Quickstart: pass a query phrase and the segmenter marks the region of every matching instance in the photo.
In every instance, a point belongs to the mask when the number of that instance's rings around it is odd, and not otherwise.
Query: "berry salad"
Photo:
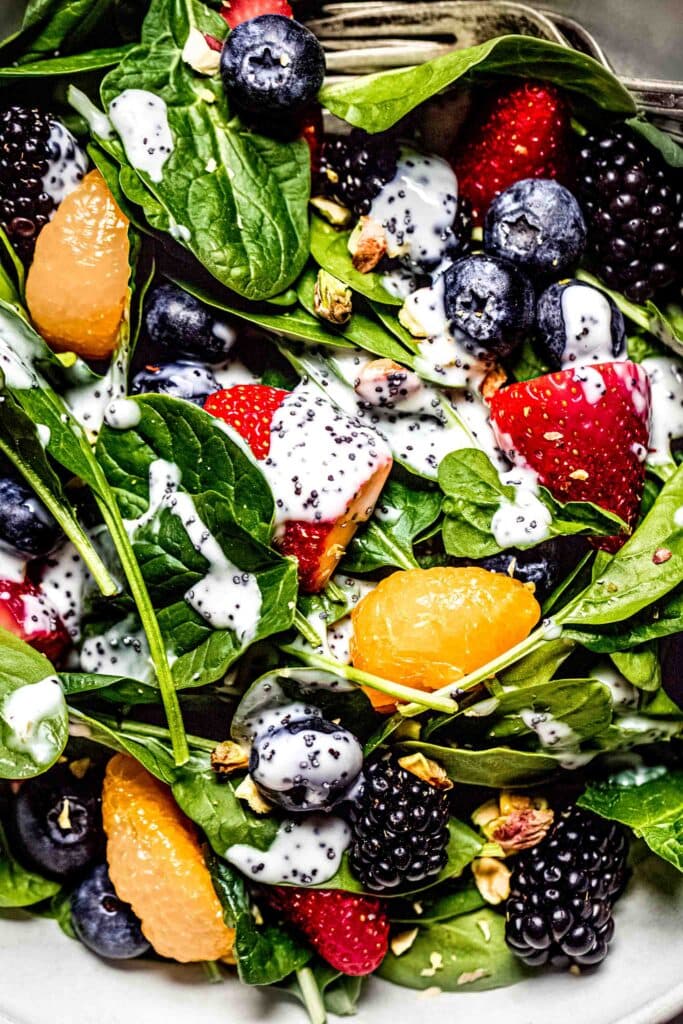
[[[314,1024],[355,1008],[368,974],[408,988],[466,994],[558,972],[588,974],[619,953],[621,907],[655,861],[671,892],[683,859],[683,470],[682,149],[641,114],[621,81],[595,60],[560,44],[511,34],[401,70],[326,81],[324,48],[286,0],[172,0],[106,5],[30,2],[23,28],[0,47],[0,906],[52,917],[94,957],[203,964],[209,980],[282,988],[282,998],[299,997]]]

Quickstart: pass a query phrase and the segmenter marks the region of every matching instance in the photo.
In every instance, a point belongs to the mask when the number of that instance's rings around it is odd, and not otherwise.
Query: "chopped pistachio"
[[[485,968],[479,968],[471,972],[465,972],[458,977],[457,982],[458,986],[472,983],[488,975],[489,973]]]
[[[505,901],[509,897],[511,871],[502,861],[491,857],[483,857],[473,861],[472,870],[476,886],[482,897],[486,902],[492,905],[497,905]]]
[[[426,758],[421,752],[399,758],[398,762],[401,767],[413,774],[423,781],[437,789],[444,790],[449,790],[453,788],[453,784],[444,769],[436,762]]]
[[[325,270],[319,269],[314,288],[314,310],[317,316],[333,324],[342,325],[348,322],[352,314],[352,291],[346,284]]]
[[[218,744],[211,753],[210,757],[212,770],[218,775],[227,775],[238,770],[245,770],[248,766],[249,760],[249,756],[240,745],[232,741],[225,741]]]
[[[349,237],[348,248],[351,255],[354,268],[361,273],[368,273],[374,270],[377,265],[385,254],[387,249],[386,237],[383,226],[378,222],[367,216],[362,216]]]
[[[75,778],[82,780],[89,770],[91,763],[91,759],[87,757],[79,759],[70,762],[68,766],[70,771]]]
[[[416,926],[415,928],[400,932],[393,936],[390,942],[390,947],[393,954],[398,957],[402,955],[410,949],[418,934],[419,930]]]
[[[330,224],[335,227],[343,228],[348,226],[352,218],[352,214],[351,210],[336,202],[323,196],[313,196],[310,201],[315,210]]]
[[[261,795],[255,784],[248,774],[235,790],[235,796],[239,799],[244,800],[255,814],[266,814],[270,812],[272,807]]]

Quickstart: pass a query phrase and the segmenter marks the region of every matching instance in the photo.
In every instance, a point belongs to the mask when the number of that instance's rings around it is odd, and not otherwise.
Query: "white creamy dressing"
[[[679,528],[683,528],[683,506],[681,506],[675,510],[673,519],[675,526]]]
[[[477,390],[457,389],[450,392],[448,396],[451,405],[460,419],[469,431],[476,446],[482,449],[488,456],[494,465],[500,470],[508,469],[509,463],[497,442],[491,423],[488,407]]]
[[[0,716],[10,732],[5,738],[5,743],[8,748],[29,757],[38,765],[46,765],[52,762],[58,753],[55,743],[54,727],[51,720],[58,716],[66,718],[66,705],[59,679],[55,676],[50,676],[40,681],[19,687],[5,697],[0,708]]]
[[[28,389],[41,385],[42,381],[32,367],[33,360],[38,351],[38,346],[31,344],[31,338],[20,331],[19,322],[10,319],[10,314],[0,308],[0,370],[7,386],[21,390]]]
[[[652,465],[661,465],[671,461],[670,442],[683,436],[683,361],[672,355],[645,358],[640,364],[650,380],[652,414],[649,453],[646,460]]]
[[[416,290],[417,284],[415,276],[408,270],[405,267],[399,266],[381,277],[382,285],[389,294],[397,298],[406,299],[412,292]]]
[[[491,532],[501,548],[534,546],[550,537],[549,529],[552,522],[552,514],[538,497],[538,477],[531,469],[514,468],[500,475],[501,484],[514,487],[515,491],[514,500],[502,499],[499,507],[494,514],[491,523]]]
[[[131,429],[140,423],[141,415],[141,410],[140,406],[136,401],[126,398],[119,398],[109,403],[106,407],[104,413],[104,422],[108,427],[118,430],[124,430]]]
[[[27,559],[8,547],[5,547],[0,541],[0,580],[7,580],[16,582],[20,582],[24,580],[27,562]]]
[[[541,626],[544,639],[548,641],[553,641],[558,639],[562,636],[563,628],[552,616],[542,620]]]
[[[353,501],[373,474],[391,463],[391,453],[386,443],[375,431],[366,429],[359,421],[338,410],[318,389],[302,384],[288,394],[275,412],[271,421],[269,454],[260,464],[275,498],[275,520],[278,525],[291,520],[313,523],[335,521],[344,517]],[[366,519],[373,511],[371,506],[359,514]]]
[[[255,383],[260,383],[260,377],[238,360],[228,360],[211,366],[211,370],[219,389],[226,389],[234,386]],[[220,326],[216,324],[212,332],[223,341],[225,336],[217,333],[216,327]],[[219,325],[227,331],[234,337],[234,333],[224,325]]]
[[[46,424],[37,424],[36,429],[39,441],[43,448],[47,448],[51,439],[51,430]]]
[[[179,242],[188,243],[191,239],[192,235],[190,229],[185,225],[173,221],[170,225],[168,229],[170,236]]]
[[[619,718],[615,723],[621,731],[632,735],[632,745],[651,743],[672,738],[683,731],[683,722],[657,720],[634,714],[630,714]]]
[[[537,712],[530,708],[520,710],[519,715],[525,725],[536,733],[541,746],[558,750],[578,747],[579,739],[576,733],[564,722],[557,719],[549,712]]]
[[[99,635],[87,638],[83,643],[80,654],[80,661],[82,670],[90,673],[119,676],[129,678],[145,683],[153,682],[155,674],[146,637],[143,630],[133,628],[136,623],[134,617],[130,616]]]
[[[590,366],[584,366],[574,370],[574,379],[579,385],[585,399],[590,405],[596,405],[604,396],[607,389],[603,376],[598,370]]]
[[[607,686],[610,692],[615,710],[619,712],[626,708],[634,708],[638,706],[639,692],[615,667],[611,662],[602,661],[591,670],[591,676]]]
[[[195,550],[207,561],[208,567],[204,576],[190,587],[184,596],[185,601],[214,628],[234,630],[241,644],[250,641],[256,633],[260,616],[262,600],[256,577],[238,568],[226,556],[217,540],[200,517],[191,495],[180,490],[181,474],[177,465],[161,458],[151,463],[149,469],[149,503],[147,511],[137,519],[124,522],[131,537],[154,519],[158,512],[165,508],[181,521]]]
[[[125,89],[109,106],[109,116],[112,124],[120,138],[130,164],[137,170],[146,173],[152,181],[157,183],[161,181],[163,167],[173,151],[174,143],[168,121],[168,113],[165,100],[150,91],[141,89]]]
[[[83,560],[72,543],[67,541],[55,552],[50,555],[45,562],[40,585],[44,593],[59,614],[74,642],[80,639],[80,627],[83,611],[83,605],[88,588],[92,581],[92,577]]]
[[[391,258],[398,257],[409,269],[423,264],[439,264],[452,234],[452,226],[457,208],[458,187],[455,173],[448,162],[434,155],[424,155],[405,147],[401,151],[394,178],[386,183],[372,202],[369,216],[384,227],[387,240],[387,255]]]
[[[67,390],[64,395],[64,400],[74,418],[79,422],[84,429],[91,443],[95,442],[101,430],[107,407],[124,398],[126,394],[126,372],[122,358],[118,357],[112,362],[104,376],[93,379],[89,378]]]
[[[42,179],[43,190],[53,199],[56,207],[78,186],[87,171],[88,163],[87,157],[70,131],[58,121],[52,121],[48,144],[50,154],[47,169]]]
[[[290,702],[282,705],[260,708],[251,716],[246,718],[243,724],[247,739],[252,743],[264,737],[293,722],[314,718],[322,718],[322,713],[318,708],[301,702]],[[283,691],[279,687],[277,696],[286,699]]]
[[[563,290],[561,297],[561,311],[565,334],[565,348],[563,353],[562,368],[581,366],[591,362],[609,362],[615,360],[612,350],[612,311],[607,297],[598,289],[580,285],[570,285]],[[625,352],[616,358],[624,361],[627,357]]]
[[[316,885],[327,881],[334,876],[340,865],[342,856],[351,841],[350,827],[340,818],[326,814],[313,814],[295,819],[286,819],[280,826],[273,842],[268,850],[263,851],[246,844],[238,844],[228,847],[224,857],[248,877],[261,883],[274,885],[288,883],[303,886]]]
[[[349,613],[327,627],[323,626],[327,647],[331,656],[343,664],[351,664],[350,643],[353,631],[351,612],[361,599],[373,590],[377,584],[373,581],[367,581],[351,577],[337,575],[333,580],[348,596],[351,607]],[[380,519],[381,510],[378,506],[373,514]]]

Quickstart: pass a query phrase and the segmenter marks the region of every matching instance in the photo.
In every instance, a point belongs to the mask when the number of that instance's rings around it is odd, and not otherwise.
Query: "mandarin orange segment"
[[[129,279],[129,257],[128,220],[119,209],[100,172],[95,170],[85,176],[81,183],[62,202],[51,221],[43,228],[37,240],[34,259],[29,270],[26,288],[26,301],[35,326],[55,351],[71,351],[88,358],[107,358],[114,349],[124,313]]]
[[[382,581],[357,604],[352,614],[353,632],[350,645],[352,660],[355,667],[393,681],[424,690],[435,690],[482,666],[526,637],[540,617],[540,607],[530,590],[518,580],[478,568],[440,568],[398,571]],[[367,690],[377,709],[391,708],[386,695]]]
[[[117,753],[108,763],[103,787],[102,802],[103,822],[107,837],[107,856],[111,878],[118,896],[131,905],[141,921],[143,933],[160,955],[184,962],[219,959],[231,953],[235,933],[225,925],[219,901],[215,893],[194,826],[176,804],[169,789],[150,774],[131,757]]]

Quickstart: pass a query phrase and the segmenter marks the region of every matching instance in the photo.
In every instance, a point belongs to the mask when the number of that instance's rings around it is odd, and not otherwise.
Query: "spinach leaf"
[[[59,891],[51,898],[48,916],[55,920],[64,934],[69,938],[77,941],[77,937],[73,927],[71,909],[71,891],[67,888]]]
[[[314,962],[312,966],[299,970],[291,980],[279,987],[301,1001],[308,1011],[310,1020],[320,1020],[325,1011],[340,1016],[351,1016],[357,1013],[357,1007],[365,977],[345,975],[324,962]]]
[[[61,672],[59,676],[67,700],[96,693],[98,699],[105,700],[112,703],[125,705],[148,704],[157,704],[159,700],[158,688],[127,677],[95,674],[83,672]]]
[[[610,657],[617,668],[626,679],[634,686],[645,691],[655,691],[660,688],[662,680],[662,672],[656,643],[648,642],[628,651],[613,652]]]
[[[435,986],[444,991],[480,991],[510,985],[522,980],[531,973],[514,955],[505,942],[505,918],[488,907],[421,928],[411,948],[399,957],[389,952],[378,970],[378,976],[406,988],[425,989]]]
[[[452,52],[418,66],[378,73],[324,86],[319,95],[320,102],[334,114],[352,124],[373,133],[388,129],[421,103],[453,84],[469,72],[486,75],[497,74],[539,78],[584,96],[605,110],[614,113],[630,114],[635,112],[635,104],[631,96],[614,75],[598,62],[573,49],[532,37],[509,35],[496,38],[480,45]]]
[[[208,860],[208,865],[216,892],[223,908],[225,923],[235,930],[234,953],[240,981],[250,985],[269,985],[279,982],[308,963],[312,956],[310,948],[279,925],[267,923],[257,926],[244,878],[229,864],[210,853]]]
[[[547,715],[552,722],[560,722],[571,731],[572,744],[599,734],[610,725],[612,717],[612,701],[609,689],[596,679],[567,679],[529,685],[500,695],[498,704],[492,716],[493,722],[487,733],[487,738],[496,739],[533,735],[534,730],[529,723],[530,716],[522,712],[532,712],[541,716]]]
[[[310,246],[311,254],[318,265],[362,295],[379,303],[392,306],[402,306],[402,300],[388,292],[382,283],[380,273],[361,273],[354,268],[348,246],[350,231],[336,229],[319,217],[314,214],[311,219]]]
[[[683,168],[683,148],[669,133],[659,129],[642,114],[636,117],[627,119],[626,124],[643,137],[658,151],[670,166],[678,169]]]
[[[392,900],[388,908],[392,922],[398,923],[424,926],[441,921],[445,921],[487,906],[473,881],[469,877],[466,881],[448,882],[439,888],[434,894],[428,893],[421,898],[417,908],[413,900]]]
[[[670,771],[663,767],[650,769],[638,769],[623,772],[602,783],[594,783],[578,800],[579,805],[607,819],[617,821],[632,828],[636,835],[644,840],[652,851],[683,872],[683,771]]]
[[[359,530],[348,549],[343,562],[344,571],[364,573],[388,566],[406,569],[419,567],[413,553],[414,540],[432,525],[438,517],[442,499],[437,491],[424,489],[407,482],[392,478],[386,485],[373,515],[366,525]]]
[[[230,110],[219,76],[197,76],[181,56],[184,45],[192,28],[223,37],[227,28],[219,15],[193,0],[155,1],[147,18],[142,41],[102,82],[101,96],[106,108],[125,89],[147,89],[165,101],[174,148],[164,165],[161,181],[153,181],[147,172],[133,168],[119,139],[97,136],[98,144],[120,163],[122,191],[143,207],[153,226],[168,230],[174,225],[183,228],[181,241],[217,280],[249,299],[264,299],[281,292],[298,276],[308,252],[308,201],[310,189],[310,154],[305,140],[283,142],[249,131]],[[138,187],[132,195],[131,185],[137,180]],[[165,224],[160,221],[160,209],[164,214]]]
[[[576,645],[574,641],[563,634],[559,638],[549,641],[540,648],[534,651],[501,673],[492,688],[494,694],[498,694],[500,686],[504,693],[512,688],[523,688],[540,685],[551,680],[560,666],[572,653]]]
[[[0,80],[12,81],[18,79],[43,79],[47,77],[54,77],[79,74],[114,67],[132,51],[130,45],[116,47],[96,49],[89,52],[38,60],[25,64],[0,67]]]
[[[163,739],[154,734],[155,728],[128,722],[119,722],[106,716],[91,712],[87,714],[71,706],[69,710],[69,735],[92,741],[117,752],[128,754],[136,759],[144,768],[161,781],[169,785],[173,783],[176,777],[176,771],[173,754],[170,748],[170,734],[166,733]],[[166,731],[159,729],[162,734]]]
[[[235,789],[242,779],[235,777],[220,781],[209,765],[208,761],[202,770],[193,765],[175,770],[173,784],[173,794],[179,806],[201,828],[214,851],[221,857],[225,856],[227,849],[234,844],[246,843],[263,850],[268,848],[275,837],[279,822],[271,815],[259,816],[250,810],[247,804],[235,795]]]
[[[0,778],[19,780],[33,777],[47,770],[62,754],[68,738],[68,714],[62,691],[50,661],[11,633],[0,628]]]
[[[548,777],[559,767],[556,758],[549,754],[514,750],[506,747],[496,747],[480,750],[443,746],[417,741],[406,741],[401,745],[409,752],[419,752],[441,764],[451,779],[457,783],[498,788],[514,788],[535,784]]]
[[[61,883],[49,880],[21,866],[13,856],[9,848],[4,830],[0,824],[0,909],[7,909],[31,906],[54,896],[60,891]]]
[[[484,452],[476,449],[461,449],[445,456],[439,466],[439,483],[446,496],[443,502],[444,519],[443,538],[446,551],[456,557],[480,558],[504,550],[492,531],[492,522],[495,514],[505,503],[514,504],[516,491],[513,486],[503,483],[497,470]],[[563,504],[553,498],[546,488],[538,487],[538,499],[551,513],[552,519],[548,529],[548,536],[588,534],[611,534],[627,528],[619,517],[588,502],[570,502]]]
[[[672,302],[663,311],[650,300],[643,305],[639,305],[627,299],[622,293],[609,289],[596,277],[584,270],[579,270],[576,277],[598,287],[612,298],[624,316],[642,330],[649,332],[660,342],[680,355],[683,355],[683,310]],[[646,351],[640,358],[654,353]],[[629,343],[629,351],[633,347]]]
[[[42,56],[57,51],[64,53],[73,52],[88,36],[94,27],[108,15],[113,4],[113,0],[29,0],[24,16],[18,41],[26,42],[19,63],[36,60]]]
[[[511,370],[516,381],[526,381],[552,372],[551,368],[543,358],[538,354],[531,341],[527,337],[522,345],[512,356]]]

